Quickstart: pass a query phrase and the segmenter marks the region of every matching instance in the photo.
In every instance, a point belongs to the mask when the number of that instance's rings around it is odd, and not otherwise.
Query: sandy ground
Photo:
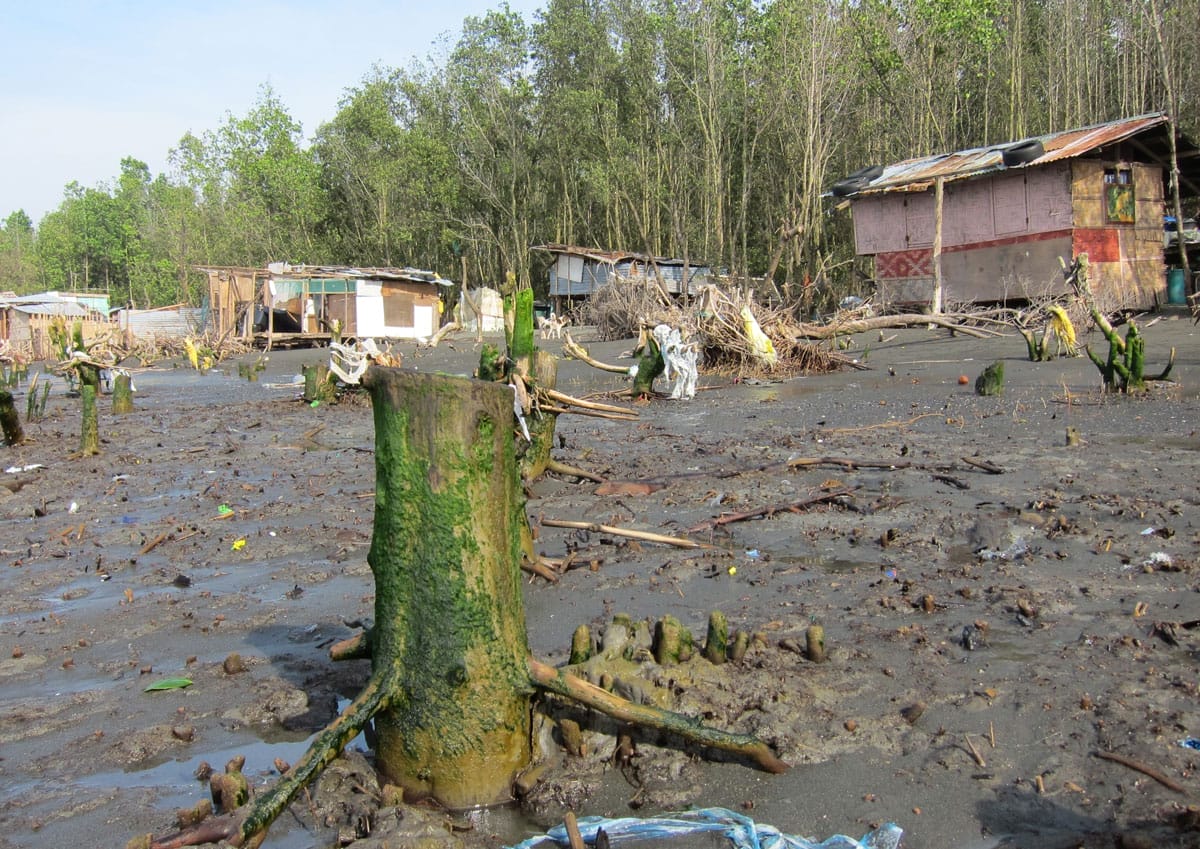
[[[857,836],[888,820],[904,827],[906,848],[1195,846],[1199,753],[1179,743],[1200,730],[1198,702],[1197,451],[1200,446],[1200,335],[1186,317],[1169,316],[1146,330],[1151,371],[1177,346],[1176,381],[1137,399],[1101,395],[1096,370],[1085,358],[1030,364],[1019,336],[983,341],[918,330],[858,337],[851,351],[869,370],[740,385],[709,375],[694,402],[653,401],[632,423],[563,416],[557,457],[611,480],[659,483],[651,494],[596,495],[596,484],[551,477],[536,484],[530,516],[598,522],[713,542],[715,549],[687,550],[600,534],[541,528],[538,550],[579,563],[554,585],[532,580],[525,589],[531,650],[549,662],[564,663],[573,629],[584,622],[601,634],[615,613],[651,622],[672,614],[702,640],[710,610],[763,640],[737,665],[643,666],[642,678],[675,690],[677,709],[768,740],[794,769],[777,777],[735,762],[712,762],[641,736],[632,764],[613,765],[611,727],[583,716],[589,755],[567,756],[544,726],[547,770],[524,815],[505,810],[454,818],[459,831],[442,839],[489,847],[513,842],[560,819],[566,804],[582,815],[641,816],[684,807],[727,806],[793,834]],[[202,759],[218,766],[240,752],[256,785],[271,781],[276,756],[290,762],[365,680],[365,663],[331,664],[327,646],[355,632],[346,622],[371,615],[372,583],[366,560],[372,525],[373,437],[369,408],[363,401],[308,407],[290,381],[319,351],[276,353],[257,384],[238,379],[235,363],[204,376],[167,366],[139,373],[135,414],[113,418],[102,399],[102,455],[77,458],[78,402],[57,390],[26,445],[5,450],[5,466],[41,468],[4,473],[0,524],[0,847],[122,846],[134,833],[170,831],[175,810],[207,795],[192,773]],[[273,828],[267,847],[331,846],[375,826],[362,847],[391,845],[383,838],[397,813],[325,805],[319,789]],[[432,352],[406,347],[405,368],[467,373],[478,354],[463,338]],[[724,514],[792,504],[838,488],[853,493],[830,503],[689,533],[687,529]],[[622,379],[563,362],[559,388],[575,394],[622,387]],[[976,397],[970,383],[994,359],[1007,367],[1003,397]],[[810,623],[824,626],[829,660],[814,665],[799,650]],[[183,675],[195,682],[187,690],[144,692],[149,683]],[[886,466],[788,465],[804,458],[884,462]],[[1127,757],[1176,784],[1174,789],[1133,767],[1097,756],[1107,752]],[[630,343],[591,345],[597,357],[613,361]],[[225,671],[235,651],[246,670]]]

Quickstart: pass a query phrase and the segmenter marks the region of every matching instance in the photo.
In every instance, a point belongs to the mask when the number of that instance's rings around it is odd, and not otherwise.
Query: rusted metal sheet
[[[884,167],[883,173],[854,196],[861,197],[883,192],[921,192],[929,189],[939,177],[948,183],[1073,159],[1095,150],[1116,144],[1158,126],[1168,124],[1170,119],[1163,113],[1152,113],[1091,126],[1033,137],[1045,148],[1043,155],[1027,164],[1008,168],[1003,163],[1004,152],[1018,143],[1008,143],[910,159]]]

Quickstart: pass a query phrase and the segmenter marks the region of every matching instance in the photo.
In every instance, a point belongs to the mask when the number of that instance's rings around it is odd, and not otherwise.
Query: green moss
[[[376,579],[376,624],[372,656],[377,668],[394,663],[404,700],[381,716],[381,742],[386,733],[401,746],[411,767],[380,763],[385,772],[413,769],[419,781],[439,781],[439,761],[487,748],[489,735],[521,724],[511,705],[528,691],[527,650],[519,571],[520,537],[517,517],[524,514],[509,428],[502,425],[508,399],[503,386],[424,375],[405,375],[403,393],[395,388],[399,381],[369,382],[376,416],[376,513],[369,561]],[[481,703],[480,689],[495,695]]]

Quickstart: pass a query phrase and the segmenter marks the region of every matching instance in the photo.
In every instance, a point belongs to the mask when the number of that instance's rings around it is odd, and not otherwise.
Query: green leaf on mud
[[[161,691],[186,688],[192,685],[193,681],[187,678],[169,678],[161,680],[150,685],[145,688],[144,692]]]

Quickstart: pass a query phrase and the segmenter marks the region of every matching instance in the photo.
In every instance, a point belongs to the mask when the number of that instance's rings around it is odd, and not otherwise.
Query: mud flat
[[[906,848],[1196,846],[1200,753],[1180,743],[1200,734],[1197,464],[1200,440],[1200,336],[1186,317],[1168,317],[1145,330],[1150,372],[1176,347],[1175,381],[1136,399],[1101,395],[1097,370],[1084,358],[1031,364],[1020,336],[983,341],[918,330],[856,338],[852,350],[869,370],[746,384],[706,375],[696,400],[643,405],[635,423],[562,416],[556,457],[613,481],[651,483],[600,496],[594,483],[549,477],[535,484],[529,515],[686,536],[715,547],[688,551],[604,534],[539,526],[538,550],[574,563],[557,584],[529,581],[526,598],[531,650],[551,662],[565,662],[573,629],[584,622],[601,634],[616,613],[649,623],[671,614],[702,640],[711,610],[759,638],[738,664],[643,665],[638,678],[673,691],[677,709],[768,740],[793,769],[782,777],[680,751],[649,736],[635,737],[635,757],[613,759],[616,728],[584,716],[584,755],[566,753],[555,728],[542,728],[547,767],[522,813],[453,814],[459,829],[438,839],[473,846],[501,846],[560,820],[566,805],[581,815],[640,816],[688,807],[726,806],[795,835],[860,834],[888,820],[903,826]],[[78,403],[57,390],[25,446],[3,449],[5,472],[0,500],[0,847],[122,846],[133,833],[170,830],[173,812],[208,792],[191,774],[202,759],[218,767],[239,752],[254,783],[270,781],[276,756],[291,762],[366,677],[365,663],[330,663],[326,650],[372,612],[372,577],[365,561],[372,528],[374,460],[370,409],[361,401],[309,407],[291,381],[320,351],[277,353],[257,384],[238,379],[236,365],[205,375],[166,366],[139,373],[135,413],[112,417],[101,400],[101,455],[77,458]],[[319,789],[273,829],[267,847],[327,846],[354,837],[365,817],[379,846],[400,818],[368,793]],[[468,338],[428,351],[406,348],[405,367],[467,374],[478,356]],[[558,385],[572,394],[622,387],[620,378],[563,362]],[[1004,395],[977,397],[973,379],[992,361],[1005,361]],[[804,637],[811,624],[823,626],[828,657],[818,665],[805,656]],[[346,788],[368,782],[362,761],[338,774]],[[187,676],[187,689],[144,692],[154,681]],[[629,342],[590,345],[597,357],[613,361]],[[819,495],[844,491],[849,494],[790,510]],[[734,513],[762,516],[715,524]]]

